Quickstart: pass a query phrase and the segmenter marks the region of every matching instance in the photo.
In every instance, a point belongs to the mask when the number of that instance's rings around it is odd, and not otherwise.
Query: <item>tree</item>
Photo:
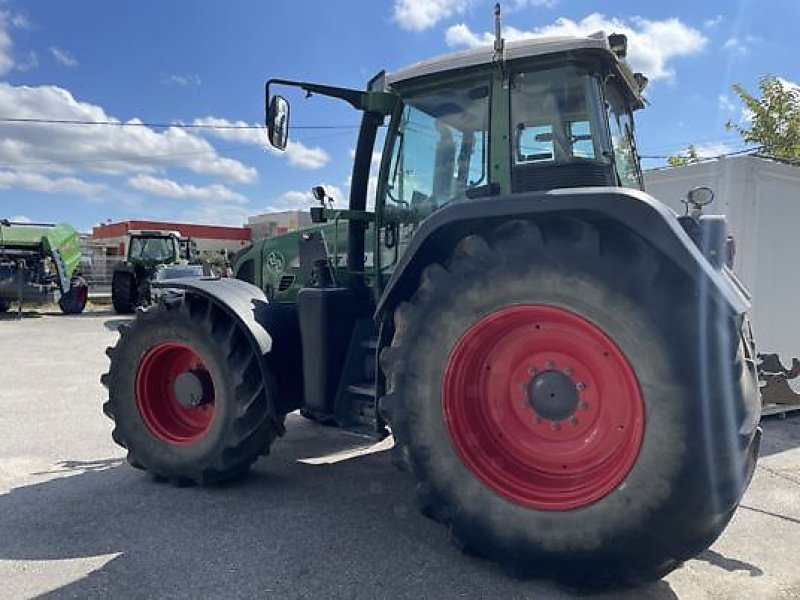
[[[737,131],[745,142],[758,144],[764,154],[778,158],[789,159],[800,159],[800,87],[772,75],[768,75],[761,78],[759,85],[761,97],[757,98],[750,94],[739,84],[735,84],[732,89],[742,100],[748,119],[741,123],[727,122],[726,127]]]
[[[694,145],[689,145],[686,150],[685,154],[679,154],[673,155],[668,158],[668,164],[673,167],[682,166],[699,163],[701,160]]]

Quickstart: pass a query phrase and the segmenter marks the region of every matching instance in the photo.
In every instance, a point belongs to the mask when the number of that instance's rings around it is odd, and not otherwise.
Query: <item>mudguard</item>
[[[299,326],[295,307],[270,303],[261,289],[246,282],[232,278],[202,277],[165,280],[153,282],[152,287],[181,290],[185,293],[199,294],[209,299],[243,327],[254,349],[263,356],[262,369],[264,377],[272,376],[276,378],[279,390],[278,409],[284,414],[302,405],[302,361]]]
[[[716,270],[709,262],[681,227],[674,212],[661,202],[642,191],[607,187],[565,189],[472,199],[454,202],[444,206],[422,222],[394,271],[377,306],[375,315],[377,322],[399,302],[410,296],[424,267],[433,262],[445,260],[459,240],[468,235],[489,230],[510,219],[534,217],[538,215],[571,213],[585,218],[594,216],[615,221],[642,237],[665,257],[673,262],[714,296],[728,305],[733,314],[741,315],[749,309],[749,301],[745,291],[737,285],[725,270]]]

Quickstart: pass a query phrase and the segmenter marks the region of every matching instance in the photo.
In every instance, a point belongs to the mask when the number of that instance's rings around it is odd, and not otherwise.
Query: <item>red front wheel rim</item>
[[[494,492],[522,506],[543,510],[569,510],[588,506],[614,491],[625,479],[638,458],[644,431],[644,406],[639,385],[631,365],[616,344],[598,326],[570,311],[550,305],[519,305],[500,309],[477,322],[460,337],[449,357],[444,376],[442,399],[445,424],[454,447],[467,468]]]
[[[138,368],[135,385],[137,407],[147,429],[158,439],[168,444],[178,446],[192,445],[202,439],[211,427],[215,412],[215,397],[213,380],[201,357],[190,346],[177,342],[164,342],[149,349],[145,354]],[[188,394],[179,383],[188,379],[197,388]]]

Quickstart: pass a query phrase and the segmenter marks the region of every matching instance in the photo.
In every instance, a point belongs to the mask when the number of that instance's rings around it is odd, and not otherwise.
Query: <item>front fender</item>
[[[487,231],[510,219],[529,218],[549,214],[572,214],[613,220],[640,236],[699,284],[708,286],[709,292],[722,300],[734,314],[741,315],[749,309],[749,302],[745,292],[723,271],[716,271],[681,227],[675,214],[664,204],[644,192],[622,188],[594,187],[565,189],[464,200],[445,205],[422,222],[394,271],[376,308],[376,321],[381,319],[401,301],[410,297],[425,266],[432,262],[445,260],[460,239],[474,233]]]
[[[238,323],[244,329],[253,349],[262,357],[261,365],[263,377],[276,377],[280,398],[275,402],[284,414],[300,406],[302,399],[302,361],[299,326],[295,307],[269,303],[263,291],[252,284],[233,278],[201,277],[164,280],[152,283],[152,287],[174,289],[189,293],[204,296]]]

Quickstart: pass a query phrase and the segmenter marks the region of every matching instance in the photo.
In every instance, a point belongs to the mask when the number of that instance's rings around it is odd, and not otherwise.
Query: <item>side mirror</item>
[[[285,150],[288,140],[288,136],[290,109],[288,101],[282,96],[277,95],[272,97],[267,110],[267,121],[268,137],[271,145],[279,150]]]
[[[319,202],[324,205],[324,201],[327,195],[325,190],[323,186],[313,186],[312,189],[312,194],[315,199]]]
[[[698,209],[708,205],[714,200],[714,192],[708,187],[704,186],[700,186],[691,189],[688,191],[685,203],[690,206]]]

